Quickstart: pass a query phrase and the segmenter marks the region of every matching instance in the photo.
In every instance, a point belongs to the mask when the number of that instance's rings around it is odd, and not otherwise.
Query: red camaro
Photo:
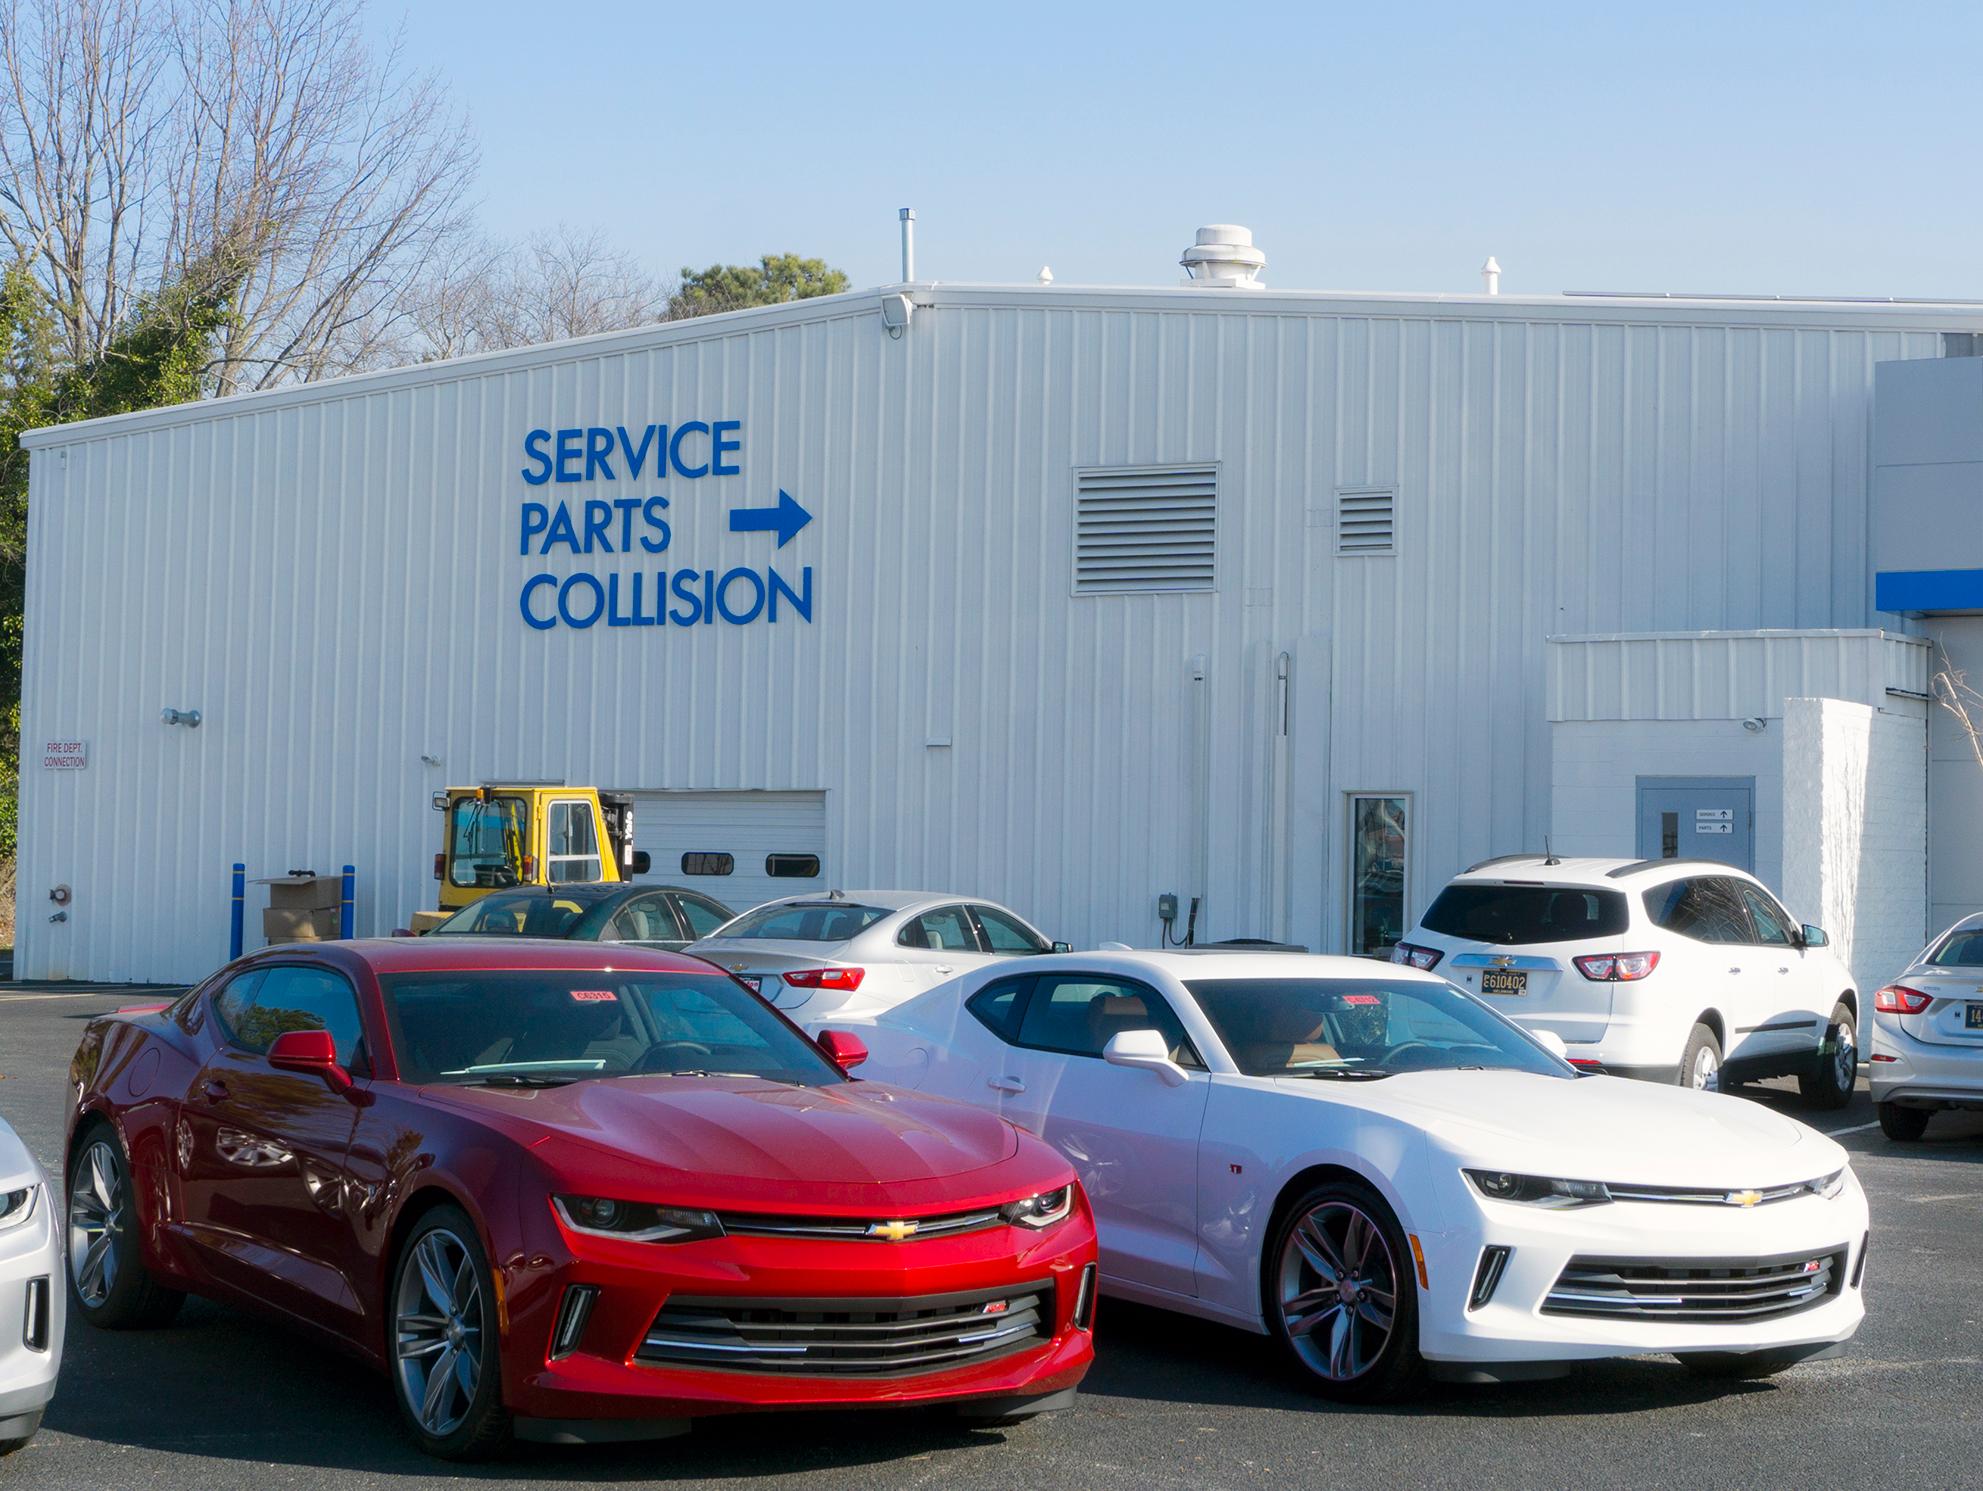
[[[700,960],[618,946],[406,939],[272,948],[235,962],[169,1006],[93,1020],[75,1054],[67,1165],[71,1283],[83,1319],[110,1328],[163,1323],[188,1291],[262,1308],[321,1332],[385,1368],[410,1431],[427,1451],[455,1457],[486,1453],[510,1436],[562,1442],[663,1436],[700,1414],[777,1407],[946,1403],[975,1418],[1005,1422],[1067,1405],[1091,1361],[1096,1247],[1089,1207],[1064,1158],[997,1117],[848,1077],[860,1043],[830,1031],[817,1046],[736,982]]]

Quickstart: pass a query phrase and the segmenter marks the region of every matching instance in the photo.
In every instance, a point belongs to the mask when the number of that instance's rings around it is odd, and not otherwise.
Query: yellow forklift
[[[647,872],[649,855],[634,848],[633,803],[631,797],[557,782],[495,782],[473,787],[453,787],[433,795],[433,807],[443,815],[443,847],[434,857],[434,875],[440,886],[437,911],[414,913],[411,931],[424,932],[462,907],[496,890],[573,883],[618,883]]]

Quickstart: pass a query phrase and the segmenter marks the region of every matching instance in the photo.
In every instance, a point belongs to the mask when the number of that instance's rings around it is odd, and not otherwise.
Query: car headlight
[[[724,1230],[720,1217],[710,1211],[622,1201],[608,1198],[563,1195],[552,1198],[562,1221],[575,1231],[633,1241],[680,1242],[723,1236]]]
[[[1847,1168],[1843,1168],[1829,1175],[1809,1182],[1806,1189],[1823,1199],[1834,1199],[1844,1192],[1846,1184]]]
[[[38,1185],[30,1185],[0,1193],[0,1230],[5,1230],[24,1224],[33,1212],[39,1189]]]
[[[1039,1229],[1047,1228],[1065,1219],[1071,1211],[1073,1188],[1071,1184],[1009,1203],[1000,1208],[1000,1216],[1008,1223]]]
[[[1491,1199],[1517,1202],[1558,1209],[1610,1203],[1612,1198],[1606,1186],[1599,1182],[1542,1177],[1494,1171],[1468,1169],[1463,1172],[1479,1194]]]

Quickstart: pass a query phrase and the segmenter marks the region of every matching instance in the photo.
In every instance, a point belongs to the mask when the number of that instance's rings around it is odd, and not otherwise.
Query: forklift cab
[[[471,788],[451,788],[434,796],[434,807],[444,814],[443,847],[433,862],[442,913],[451,912],[497,889],[569,883],[617,883],[648,872],[648,854],[633,848],[633,811],[630,797],[560,784],[487,784]]]

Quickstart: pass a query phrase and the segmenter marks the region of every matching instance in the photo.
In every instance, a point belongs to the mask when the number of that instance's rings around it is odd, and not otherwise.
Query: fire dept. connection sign
[[[81,770],[87,767],[87,742],[82,740],[48,740],[43,744],[41,762],[43,770]]]

